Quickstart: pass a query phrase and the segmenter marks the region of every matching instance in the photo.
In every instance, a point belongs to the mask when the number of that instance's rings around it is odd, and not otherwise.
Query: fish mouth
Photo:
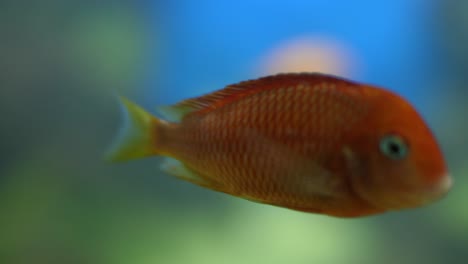
[[[414,207],[417,207],[425,205],[436,201],[442,198],[447,195],[448,191],[451,189],[453,182],[451,175],[449,173],[445,173],[440,179],[440,180],[433,185],[423,191],[418,199],[416,194],[416,197],[414,197]]]
[[[448,192],[451,188],[453,184],[452,176],[448,173],[447,173],[443,176],[442,176],[440,181],[433,187],[432,188],[431,192],[433,193],[436,199],[443,196],[448,193]]]
[[[386,195],[376,196],[377,200],[373,200],[375,206],[379,208],[385,208],[385,210],[398,210],[408,208],[415,208],[423,206],[441,199],[446,195],[453,185],[453,181],[451,176],[448,172],[439,178],[441,179],[432,185],[421,188],[415,187],[399,191],[399,192],[391,194],[387,193]]]

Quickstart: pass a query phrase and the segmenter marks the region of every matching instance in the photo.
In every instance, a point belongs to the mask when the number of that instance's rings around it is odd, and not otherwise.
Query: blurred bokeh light
[[[202,263],[465,263],[468,256],[468,124],[466,114],[468,110],[468,4],[463,0],[434,0],[354,1],[338,0],[252,1],[181,0],[167,1],[48,1],[1,1],[0,6],[0,114],[0,263],[97,263],[101,264]],[[101,158],[119,126],[120,114],[115,95],[124,94],[148,109],[218,89],[228,84],[272,73],[286,71],[322,71],[389,88],[408,98],[424,116],[440,141],[455,181],[454,187],[446,198],[427,207],[359,219],[341,219],[293,211],[254,203],[207,190],[175,179],[160,172],[158,157],[124,164],[107,164]]]
[[[345,43],[340,43],[340,41],[331,39],[325,36],[303,36],[294,38],[285,43],[281,43],[271,51],[267,52],[264,59],[261,60],[260,71],[261,75],[270,75],[285,72],[323,72],[345,77],[350,76],[354,76],[358,71],[359,65],[357,57]]]

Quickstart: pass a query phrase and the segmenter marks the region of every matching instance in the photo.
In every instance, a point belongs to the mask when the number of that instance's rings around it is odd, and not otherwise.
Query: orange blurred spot
[[[284,43],[281,43],[268,52],[261,61],[260,70],[262,74],[274,74],[282,72],[319,72],[332,74],[342,76],[349,76],[354,75],[357,71],[357,60],[354,52],[343,42],[331,38],[320,36],[311,37],[306,36],[289,40]]]

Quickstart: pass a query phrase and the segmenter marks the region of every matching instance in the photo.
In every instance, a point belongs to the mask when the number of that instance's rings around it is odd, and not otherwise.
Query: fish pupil
[[[393,142],[392,142],[389,147],[390,152],[395,155],[398,155],[399,156],[401,150],[399,145]]]

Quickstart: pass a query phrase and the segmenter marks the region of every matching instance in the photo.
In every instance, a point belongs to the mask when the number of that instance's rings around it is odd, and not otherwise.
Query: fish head
[[[382,92],[384,96],[377,97],[368,116],[359,127],[359,131],[353,138],[352,142],[345,155],[352,177],[351,183],[356,193],[368,202],[376,207],[388,210],[417,207],[421,206],[441,198],[451,189],[452,182],[442,152],[433,134],[423,119],[409,103],[397,95],[387,92]]]

